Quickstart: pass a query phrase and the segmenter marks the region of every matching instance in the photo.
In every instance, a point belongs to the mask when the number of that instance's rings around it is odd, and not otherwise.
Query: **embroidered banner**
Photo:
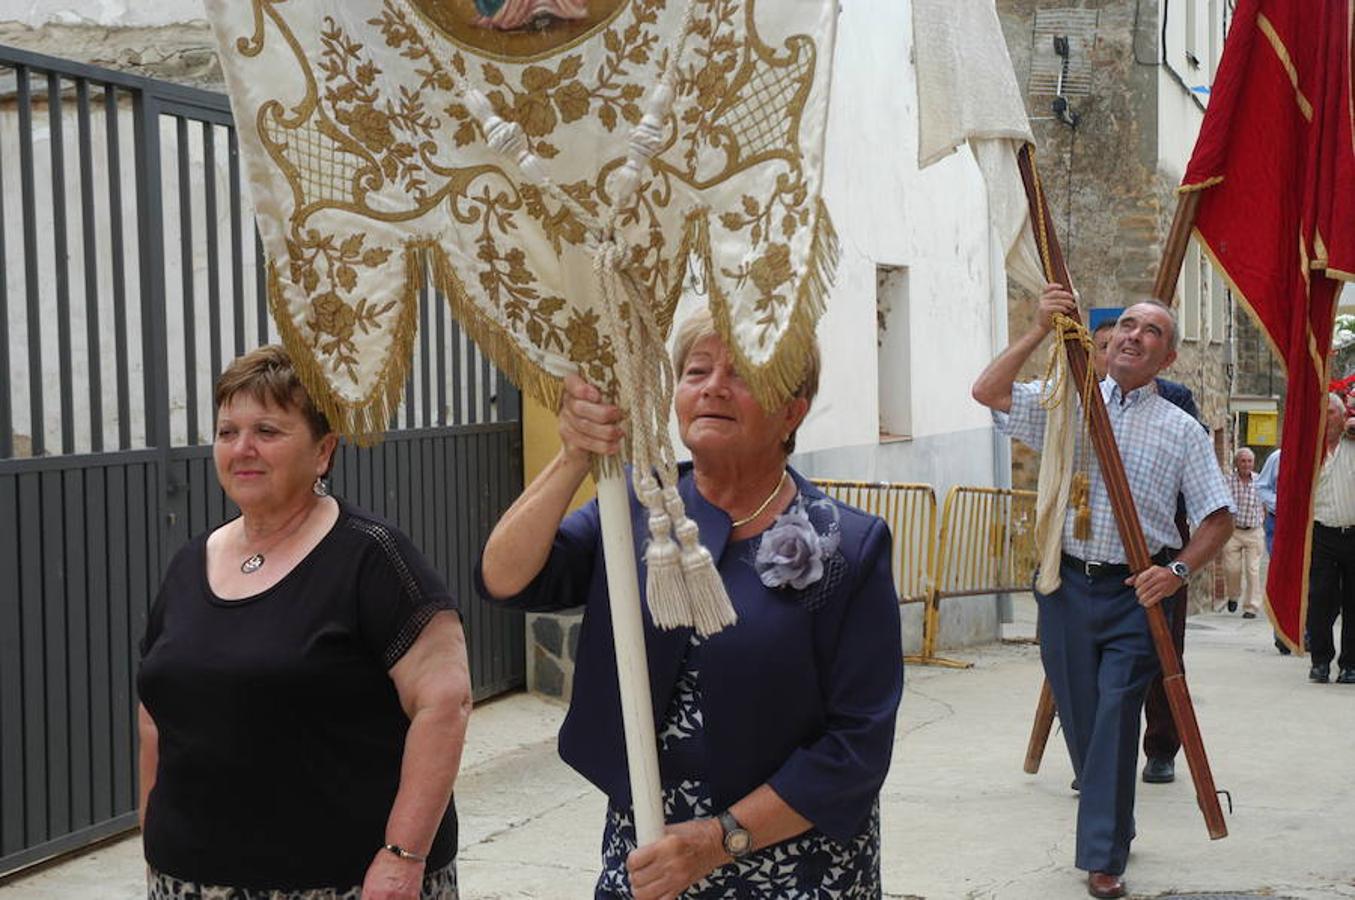
[[[819,190],[836,2],[829,0],[391,0],[379,4],[326,0],[209,0],[270,272],[271,301],[279,329],[318,403],[341,432],[368,437],[384,431],[405,380],[416,323],[419,288],[427,277],[447,297],[461,323],[502,369],[528,392],[553,408],[561,375],[574,369],[603,387],[618,387],[617,347],[597,290],[595,266],[615,266],[649,307],[642,314],[665,336],[685,281],[699,282],[750,386],[765,405],[774,405],[799,386],[806,342],[813,333],[835,265],[835,236]],[[627,184],[627,156],[641,163]],[[604,264],[598,239],[612,247]]]

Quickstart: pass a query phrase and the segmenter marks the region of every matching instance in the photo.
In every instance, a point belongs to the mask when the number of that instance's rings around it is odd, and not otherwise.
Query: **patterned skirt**
[[[321,888],[286,890],[246,888],[207,884],[181,879],[151,870],[148,875],[147,900],[361,900],[361,885],[346,888]],[[424,877],[420,896],[421,900],[458,900],[456,864],[454,859],[444,867],[428,873]]]

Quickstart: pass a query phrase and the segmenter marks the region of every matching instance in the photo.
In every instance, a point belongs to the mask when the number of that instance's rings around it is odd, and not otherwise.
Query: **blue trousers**
[[[1146,688],[1160,670],[1144,611],[1131,588],[1123,584],[1124,574],[1089,578],[1081,568],[1065,564],[1061,568],[1061,587],[1053,596],[1036,593],[1040,614],[1041,656],[1055,699],[1065,740],[1080,784],[1075,865],[1083,870],[1123,874],[1135,830],[1133,813],[1137,771],[1139,726]]]

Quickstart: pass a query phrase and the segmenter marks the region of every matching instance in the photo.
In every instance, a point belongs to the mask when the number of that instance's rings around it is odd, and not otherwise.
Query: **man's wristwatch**
[[[1178,559],[1170,561],[1166,566],[1167,569],[1184,583],[1188,580],[1191,571],[1188,565]]]
[[[753,842],[750,832],[742,826],[728,809],[719,814],[717,818],[723,833],[722,841],[724,849],[732,858],[737,859],[747,855],[752,850]]]

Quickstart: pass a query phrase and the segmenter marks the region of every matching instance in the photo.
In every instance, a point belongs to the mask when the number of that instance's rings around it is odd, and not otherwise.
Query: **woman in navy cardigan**
[[[482,595],[516,609],[548,611],[585,606],[571,705],[560,734],[560,756],[609,796],[597,898],[744,897],[879,898],[879,792],[889,766],[903,678],[900,620],[890,566],[890,534],[883,520],[831,500],[786,465],[796,432],[817,390],[818,349],[798,395],[771,413],[759,407],[705,313],[680,327],[674,357],[678,430],[694,461],[682,467],[679,491],[718,567],[738,616],[737,624],[704,640],[689,629],[659,631],[645,613],[645,631],[666,821],[665,837],[636,850],[597,502],[564,517],[571,498],[590,470],[591,454],[616,454],[622,437],[619,411],[576,375],[566,379],[559,426],[563,449],[500,520],[485,547],[476,576]],[[631,497],[637,557],[642,554],[647,512]]]

